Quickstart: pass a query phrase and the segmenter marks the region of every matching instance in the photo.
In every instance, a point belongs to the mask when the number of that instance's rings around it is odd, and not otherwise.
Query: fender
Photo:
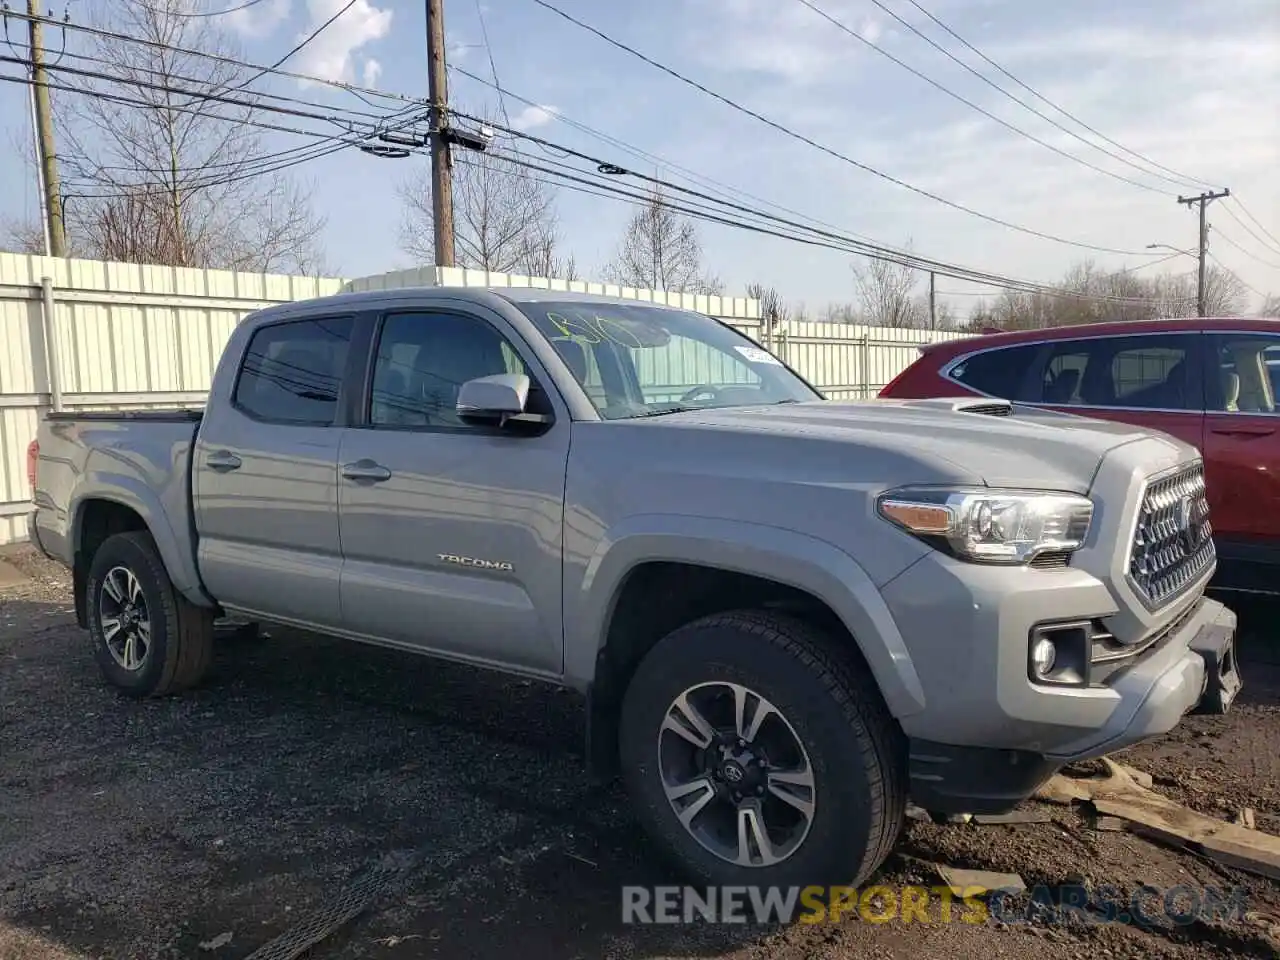
[[[175,531],[162,499],[140,476],[118,471],[119,460],[113,464],[114,470],[96,468],[91,457],[82,480],[72,494],[70,507],[73,557],[79,552],[83,533],[84,510],[90,500],[114,502],[131,509],[141,517],[155,543],[165,568],[176,590],[192,603],[202,607],[213,607],[213,601],[204,591],[196,566],[194,550],[183,548],[183,542],[192,547],[192,532],[185,532],[185,542]],[[176,508],[182,516],[188,511],[185,505]],[[184,499],[190,495],[184,490],[180,492]],[[179,476],[185,478],[183,471]]]
[[[580,586],[566,582],[566,679],[575,686],[586,689],[592,682],[599,650],[606,640],[609,621],[628,573],[642,563],[656,561],[693,563],[767,578],[812,594],[826,603],[839,616],[856,641],[892,713],[897,719],[922,711],[926,704],[923,689],[907,647],[876,585],[856,560],[830,543],[790,530],[757,523],[678,515],[648,514],[631,516],[606,532],[587,562]]]

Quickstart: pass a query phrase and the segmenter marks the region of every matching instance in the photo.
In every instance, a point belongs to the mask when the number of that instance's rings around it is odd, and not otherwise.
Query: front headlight
[[[1094,508],[1090,499],[1072,494],[978,488],[968,489],[905,488],[884,493],[877,501],[877,511],[885,519],[920,538],[963,559],[977,562],[1019,564],[1028,562],[1040,554],[1051,551],[1070,552],[1084,545]]]

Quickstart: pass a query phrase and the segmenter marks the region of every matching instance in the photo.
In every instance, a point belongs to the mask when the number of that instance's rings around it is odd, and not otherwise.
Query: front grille
[[[1215,557],[1202,461],[1148,481],[1144,491],[1130,554],[1128,573],[1135,588],[1150,607],[1158,607],[1173,599],[1194,582],[1213,564]]]

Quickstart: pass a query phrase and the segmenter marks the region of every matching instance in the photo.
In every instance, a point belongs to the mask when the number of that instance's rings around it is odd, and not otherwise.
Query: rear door
[[[1206,375],[1208,410],[1206,418],[1205,447],[1209,488],[1214,497],[1212,519],[1219,548],[1222,579],[1230,585],[1272,590],[1280,588],[1280,400],[1277,396],[1274,361],[1280,358],[1280,332],[1206,333]]]
[[[1161,333],[1105,336],[1049,341],[1036,369],[1036,380],[1028,390],[1031,401],[1066,412],[1128,423],[1166,432],[1200,449],[1204,439],[1204,399],[1201,353],[1203,336],[1195,332]]]
[[[227,607],[324,628],[340,626],[339,586],[341,555],[338,528],[336,475],[341,391],[355,322],[350,315],[280,321],[262,326],[251,337],[229,403],[208,412],[199,432],[193,467],[200,574],[213,596]]]
[[[372,389],[343,435],[339,459],[339,512],[344,560],[340,595],[347,629],[372,638],[447,655],[553,675],[562,672],[562,529],[570,428],[567,410],[536,384],[549,382],[535,359],[499,316],[468,305],[455,307],[390,311],[378,319],[369,380]],[[454,411],[459,387],[470,378],[516,372],[531,376],[530,410],[552,416],[551,422],[535,430],[512,426],[502,429],[463,422]]]

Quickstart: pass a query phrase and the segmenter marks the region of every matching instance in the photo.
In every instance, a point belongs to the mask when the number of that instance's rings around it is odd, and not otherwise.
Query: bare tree
[[[313,211],[307,192],[281,172],[264,169],[264,145],[255,123],[255,95],[244,87],[254,76],[237,64],[187,53],[183,49],[235,59],[238,51],[213,18],[191,15],[204,12],[201,0],[121,0],[113,5],[94,5],[95,25],[136,39],[131,41],[100,33],[89,40],[98,70],[111,78],[76,80],[81,92],[60,98],[59,112],[69,228],[79,248],[89,256],[173,265],[263,271],[319,272],[323,267],[318,238],[324,223]],[[207,95],[230,91],[244,106],[211,99]]]
[[[927,327],[927,307],[916,292],[917,272],[912,268],[888,261],[868,258],[865,263],[852,265],[863,318],[869,324],[888,327]]]
[[[703,270],[701,242],[695,225],[670,207],[660,187],[654,187],[644,205],[638,208],[629,222],[615,259],[605,270],[606,279],[623,286],[718,295],[723,289],[723,282]]]
[[[554,189],[532,178],[524,169],[499,155],[473,152],[455,163],[453,180],[455,259],[459,266],[533,276],[553,277],[569,280],[578,279],[575,258],[561,255]],[[434,263],[434,224],[430,170],[424,166],[415,170],[397,189],[402,202],[401,249],[422,263]]]
[[[1280,295],[1274,294],[1269,294],[1265,298],[1263,303],[1259,311],[1259,316],[1269,318],[1280,318]]]
[[[749,285],[746,292],[748,297],[758,300],[760,307],[760,315],[763,322],[766,336],[773,335],[790,316],[790,312],[777,289],[773,287],[766,287],[758,282]]]

